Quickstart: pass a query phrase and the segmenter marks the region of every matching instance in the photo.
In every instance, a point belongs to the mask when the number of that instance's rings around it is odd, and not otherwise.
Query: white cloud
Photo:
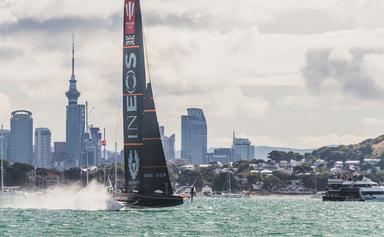
[[[379,118],[373,117],[367,117],[362,120],[362,123],[367,126],[380,126],[384,125],[384,120]]]
[[[80,2],[76,0],[67,0],[63,1],[59,0],[41,0],[37,1],[21,0],[3,0],[0,4],[1,8],[0,15],[0,25],[7,26],[18,23],[20,20],[31,19],[41,22],[52,19],[58,19],[70,17],[89,18],[103,18],[105,19],[111,16],[120,10],[120,1],[98,0],[97,2],[88,0]]]
[[[210,145],[226,145],[231,139],[232,127],[247,132],[256,144],[300,147],[320,143],[309,139],[319,127],[327,130],[327,125],[316,125],[308,119],[308,114],[321,116],[336,123],[343,123],[343,113],[348,112],[350,117],[364,115],[378,118],[377,101],[366,102],[361,97],[341,95],[348,80],[348,70],[342,71],[343,80],[334,80],[335,71],[320,81],[321,95],[315,95],[305,87],[306,80],[300,76],[300,69],[305,61],[305,53],[310,49],[327,48],[334,49],[323,58],[326,65],[353,65],[356,55],[348,50],[357,46],[363,49],[380,47],[384,39],[384,24],[379,19],[372,28],[368,25],[381,15],[382,4],[365,1],[313,0],[304,1],[300,0],[240,0],[236,2],[221,0],[206,1],[148,0],[142,2],[145,30],[155,94],[161,123],[167,126],[167,132],[176,132],[179,144],[180,115],[185,113],[187,107],[202,107],[205,111],[208,121]],[[82,102],[86,100],[95,108],[91,117],[96,126],[106,126],[109,145],[118,140],[121,144],[121,21],[122,1],[60,0],[2,0],[0,4],[0,60],[1,66],[0,93],[7,98],[8,110],[2,120],[8,121],[10,110],[24,108],[32,111],[36,125],[49,127],[53,130],[54,140],[65,140],[65,111],[66,99],[63,93],[67,90],[70,73],[70,43],[72,31],[76,33],[76,74]],[[367,54],[359,62],[361,75],[368,75],[375,91],[382,92],[382,56],[378,54]],[[301,13],[306,12],[297,24],[281,22],[285,17]],[[286,128],[282,126],[287,120],[302,125],[301,129]],[[367,128],[365,132],[360,130],[361,137],[374,135],[379,131]],[[317,28],[308,32],[308,22],[319,23]],[[333,127],[335,134],[346,134],[341,128]],[[281,90],[262,90],[266,86],[273,86]],[[276,136],[276,126],[283,130]],[[276,27],[268,32],[268,24]],[[291,29],[282,32],[287,26]]]
[[[359,48],[352,48],[348,50],[330,49],[318,49],[308,51],[306,55],[306,62],[302,70],[307,86],[315,93],[319,93],[338,92],[370,99],[383,97],[384,93],[383,80],[382,76],[384,72],[379,65],[384,61],[383,50],[379,49]]]
[[[339,145],[343,144],[347,145],[350,144],[354,144],[362,141],[365,138],[358,135],[351,134],[341,135],[333,133],[334,134],[330,134],[318,136],[308,136],[298,137],[296,140],[296,144],[300,144],[300,147],[309,148],[317,148],[328,145]]]
[[[10,103],[10,99],[5,95],[0,93],[0,123],[4,125],[4,121],[7,121],[9,118],[11,104]]]

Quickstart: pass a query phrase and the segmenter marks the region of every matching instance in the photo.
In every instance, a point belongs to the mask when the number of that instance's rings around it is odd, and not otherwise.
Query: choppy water
[[[0,208],[0,236],[218,236],[222,237],[227,236],[384,236],[384,203],[345,202],[341,203],[322,202],[320,199],[275,197],[258,197],[243,199],[227,199],[197,198],[193,204],[187,203],[182,206],[174,208],[118,211],[86,211],[64,210],[22,209]]]

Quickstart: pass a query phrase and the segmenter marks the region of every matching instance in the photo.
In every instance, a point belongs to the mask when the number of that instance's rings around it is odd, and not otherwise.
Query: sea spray
[[[105,187],[95,181],[94,181],[84,188],[77,184],[62,186],[55,186],[42,192],[32,192],[21,194],[16,194],[11,196],[0,198],[0,207],[3,208],[7,207],[11,208],[32,209],[41,209],[64,210],[87,210],[91,211],[102,210],[117,210],[121,207],[107,191]]]

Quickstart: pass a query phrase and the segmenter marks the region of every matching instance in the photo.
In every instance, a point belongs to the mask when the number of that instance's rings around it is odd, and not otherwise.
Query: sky
[[[188,107],[199,107],[204,110],[208,125],[208,147],[229,147],[232,140],[232,130],[236,131],[237,136],[250,138],[255,145],[281,146],[299,148],[315,148],[326,145],[349,144],[380,135],[384,133],[384,20],[384,1],[380,0],[209,0],[182,1],[178,0],[142,0],[144,30],[159,122],[166,127],[166,134],[176,133],[176,149],[180,149],[180,117]],[[76,64],[75,72],[81,94],[79,101],[90,105],[90,123],[106,129],[108,148],[112,149],[115,141],[122,147],[122,104],[121,100],[122,66],[122,14],[123,0],[38,0],[0,0],[0,122],[9,128],[10,113],[18,108],[33,111],[34,127],[47,127],[51,129],[54,141],[65,141],[65,108],[67,100],[64,94],[68,88],[71,71],[71,39],[74,32],[76,43]]]

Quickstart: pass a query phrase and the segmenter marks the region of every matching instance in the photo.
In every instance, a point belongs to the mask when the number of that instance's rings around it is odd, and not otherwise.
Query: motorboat
[[[361,179],[355,180],[346,180],[338,178],[339,179],[328,179],[327,192],[323,196],[322,200],[325,201],[384,201],[384,187],[379,186],[375,181],[374,183],[371,179],[364,177],[359,178]]]

